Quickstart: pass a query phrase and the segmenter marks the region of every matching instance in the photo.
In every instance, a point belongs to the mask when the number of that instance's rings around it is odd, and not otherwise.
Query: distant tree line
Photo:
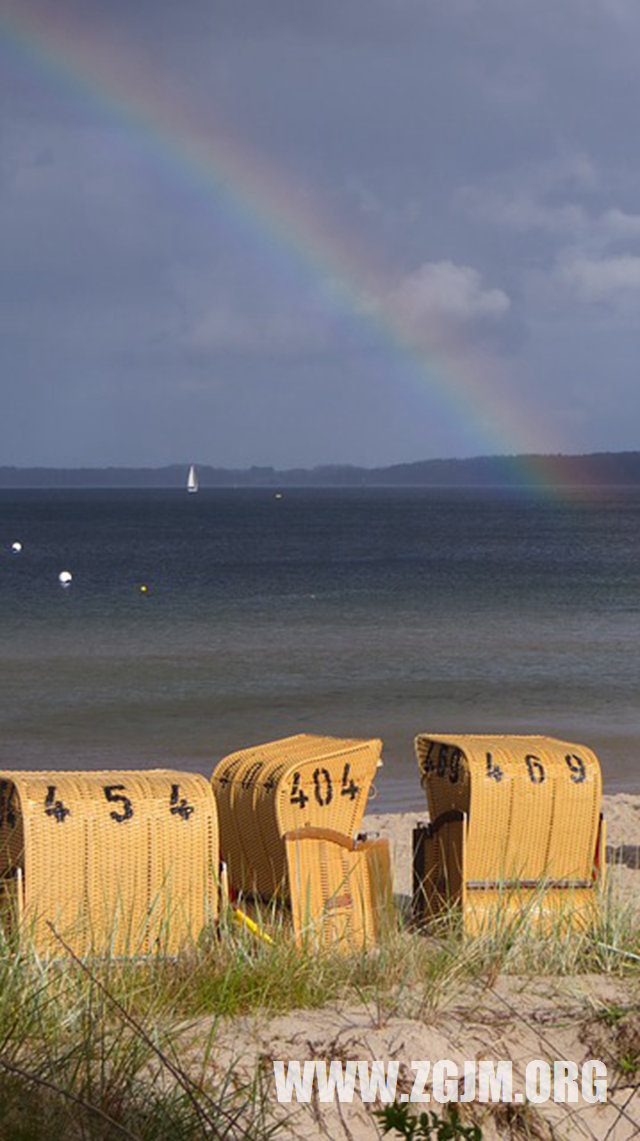
[[[574,486],[628,486],[640,484],[640,451],[581,455],[524,455],[480,457],[468,459],[436,459],[371,468],[348,465],[327,465],[311,468],[278,469],[268,466],[254,466],[244,469],[227,469],[198,464],[200,487],[414,486],[509,487],[543,484]],[[0,467],[0,488],[43,488],[88,487],[120,488],[186,486],[188,463],[155,468],[108,467],[104,468],[34,468]]]

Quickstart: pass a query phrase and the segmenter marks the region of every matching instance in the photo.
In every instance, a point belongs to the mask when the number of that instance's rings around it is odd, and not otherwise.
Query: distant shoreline
[[[432,487],[469,489],[562,487],[570,489],[640,487],[640,451],[628,452],[606,452],[578,455],[533,455],[485,456],[463,459],[434,459],[370,468],[348,465],[323,465],[310,468],[277,469],[269,466],[253,466],[241,469],[223,468],[196,463],[201,488],[307,488],[391,488]],[[0,489],[102,488],[107,489],[185,487],[190,461],[158,467],[0,467]]]

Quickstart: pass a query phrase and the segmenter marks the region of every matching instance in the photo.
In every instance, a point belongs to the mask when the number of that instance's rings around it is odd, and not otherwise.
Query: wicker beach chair
[[[420,917],[440,915],[451,906],[461,910],[466,931],[476,933],[492,924],[530,918],[542,929],[580,925],[595,918],[598,893],[594,890],[604,877],[605,825],[600,812],[601,778],[598,760],[589,748],[543,736],[492,736],[420,734],[414,743],[429,807],[430,825],[420,825],[414,832],[414,910]]]
[[[235,890],[267,897],[286,891],[286,864],[284,834],[300,827],[325,827],[350,837],[357,831],[363,816],[372,781],[380,761],[381,743],[378,739],[358,740],[302,734],[256,746],[227,756],[216,767],[211,777],[219,812],[222,857],[227,865],[231,887]]]
[[[391,878],[388,840],[354,841],[329,829],[308,827],[287,833],[284,838],[287,863],[293,925],[297,943],[302,946],[310,942],[313,949],[334,945],[343,950],[359,949],[377,939],[381,929],[391,914]]]
[[[0,772],[0,882],[2,886],[2,917],[8,936],[31,944],[38,953],[59,955],[65,952],[47,924],[49,920],[76,953],[140,954],[155,951],[173,953],[198,937],[204,926],[218,914],[218,831],[216,807],[209,782],[202,776],[169,770],[113,771],[91,772]]]

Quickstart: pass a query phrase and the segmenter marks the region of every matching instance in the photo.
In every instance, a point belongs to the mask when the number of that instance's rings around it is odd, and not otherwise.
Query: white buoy
[[[62,587],[66,588],[70,586],[72,581],[72,576],[71,572],[67,571],[63,571],[59,573],[58,578],[59,582]]]
[[[23,548],[22,542],[16,541],[12,543],[11,548],[14,553],[20,553]]]

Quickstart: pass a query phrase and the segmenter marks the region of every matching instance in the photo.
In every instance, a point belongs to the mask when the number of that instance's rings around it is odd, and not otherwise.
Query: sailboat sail
[[[199,483],[195,465],[191,465],[189,469],[187,484],[187,491],[190,493],[196,493],[199,489]]]

